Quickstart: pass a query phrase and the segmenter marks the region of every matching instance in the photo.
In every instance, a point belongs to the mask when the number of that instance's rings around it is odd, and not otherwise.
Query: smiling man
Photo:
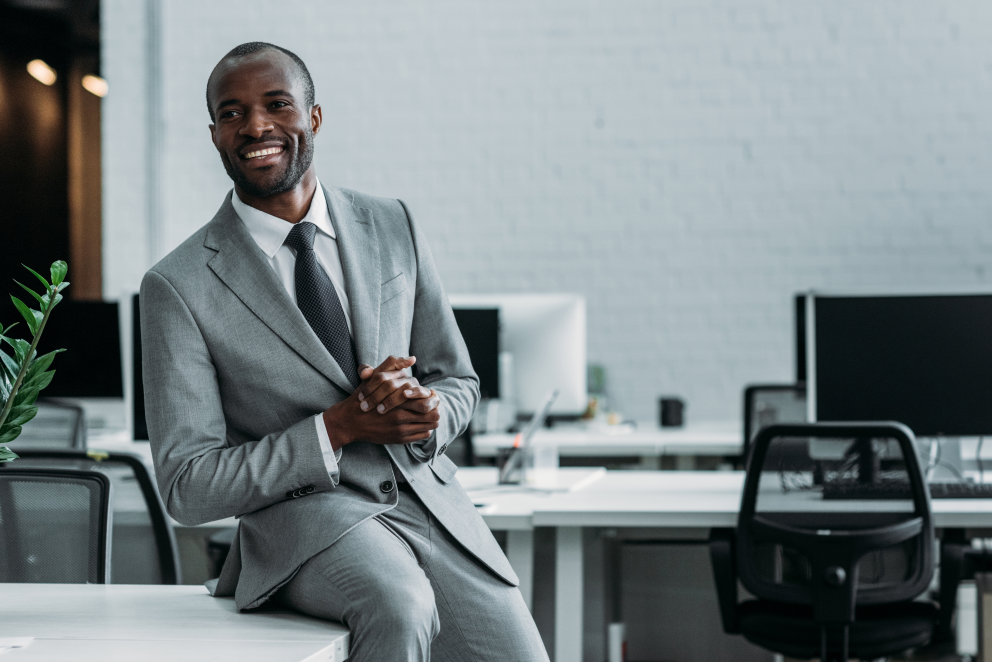
[[[140,289],[146,412],[159,487],[171,516],[188,525],[239,516],[238,532],[220,578],[207,584],[216,596],[234,595],[238,609],[252,609],[270,600],[318,617],[344,621],[352,631],[350,661],[440,660],[548,660],[505,557],[455,477],[456,467],[443,453],[468,423],[478,398],[478,383],[423,235],[403,202],[320,185],[311,159],[323,119],[306,66],[294,53],[270,44],[253,42],[236,47],[217,64],[206,85],[211,137],[234,187],[213,219],[147,273]]]

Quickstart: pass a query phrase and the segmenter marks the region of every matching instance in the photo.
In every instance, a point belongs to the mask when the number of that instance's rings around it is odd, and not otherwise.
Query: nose
[[[263,110],[252,108],[246,112],[245,120],[239,132],[242,135],[257,138],[273,130],[273,126],[267,115]]]

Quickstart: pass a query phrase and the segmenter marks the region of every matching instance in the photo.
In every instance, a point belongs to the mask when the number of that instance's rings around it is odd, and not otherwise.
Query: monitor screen
[[[81,398],[123,398],[123,390],[120,328],[117,302],[74,301],[65,298],[53,311],[42,335],[38,348],[39,355],[61,348],[67,349],[57,356],[52,366],[55,372],[52,382],[40,394],[46,397]],[[0,321],[7,325],[16,320],[20,322],[11,332],[12,336],[30,340],[30,335],[23,319],[9,300],[0,310]]]
[[[817,421],[895,420],[908,425],[918,436],[971,436],[992,434],[992,295],[948,295],[940,296],[916,296],[814,297],[814,355],[809,369],[815,376],[815,412]]]
[[[499,308],[463,308],[455,307],[453,311],[457,323],[467,347],[472,365],[480,380],[480,393],[482,398],[499,398]]]
[[[570,294],[492,294],[488,295],[453,295],[449,297],[453,308],[499,308],[499,348],[511,359],[503,385],[513,393],[501,393],[501,399],[512,398],[520,414],[535,414],[551,390],[560,390],[550,414],[558,416],[576,416],[585,411],[587,404],[586,375],[586,317],[585,300],[582,296]]]

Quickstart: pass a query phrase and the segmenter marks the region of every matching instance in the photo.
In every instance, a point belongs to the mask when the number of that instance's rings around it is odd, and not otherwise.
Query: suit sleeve
[[[413,372],[423,386],[433,389],[439,394],[441,402],[439,427],[429,440],[406,445],[413,458],[422,461],[432,461],[440,451],[467,429],[479,400],[479,380],[471,364],[468,352],[437,271],[426,239],[404,203],[400,201],[409,224],[417,262],[417,272],[413,319],[411,331],[410,353],[418,358]]]
[[[146,414],[158,485],[169,514],[184,525],[193,525],[253,512],[292,497],[292,491],[312,485],[315,492],[334,489],[337,476],[328,474],[313,418],[309,416],[284,430],[237,446],[229,446],[217,373],[208,346],[191,311],[173,285],[163,275],[151,270],[143,280],[140,294],[143,372]]]

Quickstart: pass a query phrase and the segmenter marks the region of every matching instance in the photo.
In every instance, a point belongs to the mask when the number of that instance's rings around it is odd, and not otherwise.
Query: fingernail
[[[359,400],[362,401],[365,399],[364,395],[360,392],[359,391],[358,396]]]
[[[369,403],[364,401],[363,401],[360,406],[363,411],[368,411],[369,407]]]
[[[377,407],[377,410],[380,414],[385,412],[385,407],[383,404],[379,404]]]
[[[408,397],[412,397],[413,395],[413,391],[409,389],[408,389],[404,391],[404,394]]]

